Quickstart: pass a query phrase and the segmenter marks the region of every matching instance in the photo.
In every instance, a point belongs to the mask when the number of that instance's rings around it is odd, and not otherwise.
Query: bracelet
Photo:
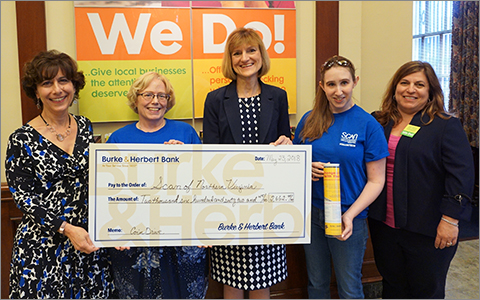
[[[442,220],[449,224],[454,226],[459,227],[459,224],[457,223],[455,223],[443,217],[441,217],[441,221]]]
[[[67,224],[66,220],[65,222],[64,220],[63,222],[59,229],[60,234],[65,235],[64,231]]]

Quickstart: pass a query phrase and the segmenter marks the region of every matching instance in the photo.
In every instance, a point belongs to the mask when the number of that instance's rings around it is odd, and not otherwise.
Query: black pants
[[[436,299],[445,298],[445,286],[448,269],[457,249],[458,243],[454,246],[449,247],[442,249],[436,249],[434,245],[435,238],[401,229],[395,229],[388,226],[381,222],[368,218],[369,226],[376,265],[383,278],[383,299]]]

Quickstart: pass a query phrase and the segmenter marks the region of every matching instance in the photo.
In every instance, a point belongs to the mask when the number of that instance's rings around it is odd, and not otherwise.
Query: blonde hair
[[[133,111],[138,114],[137,102],[138,94],[144,91],[150,84],[154,79],[160,79],[164,84],[166,89],[165,93],[171,96],[167,103],[167,107],[166,111],[169,111],[175,104],[175,95],[173,87],[169,80],[163,75],[155,72],[147,72],[136,79],[130,88],[127,94],[128,104]]]
[[[264,45],[263,41],[259,35],[254,29],[241,27],[236,29],[231,33],[227,39],[222,62],[222,72],[225,77],[232,80],[237,80],[237,75],[233,69],[232,60],[232,52],[237,48],[242,45],[248,44],[254,46],[258,46],[262,59],[262,66],[258,73],[258,78],[268,73],[270,66],[270,60],[266,49]]]

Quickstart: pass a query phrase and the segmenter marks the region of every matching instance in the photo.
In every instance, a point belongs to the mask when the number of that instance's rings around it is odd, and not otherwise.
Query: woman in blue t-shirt
[[[134,298],[139,299],[155,299],[160,298],[181,299],[200,299],[205,297],[208,284],[208,269],[206,253],[206,249],[194,246],[185,246],[183,247],[128,247],[110,248],[109,251],[112,261],[113,276],[120,299]],[[172,85],[166,77],[155,72],[149,72],[140,76],[132,85],[127,95],[129,105],[139,116],[139,121],[123,127],[113,132],[107,143],[146,143],[169,144],[200,144],[201,142],[194,128],[188,124],[180,121],[170,120],[164,118],[165,113],[175,105],[175,95]]]
[[[293,143],[312,145],[312,205],[311,244],[304,245],[309,279],[308,288],[309,298],[330,299],[331,259],[333,263],[340,298],[364,298],[361,280],[361,271],[368,235],[366,220],[368,206],[375,200],[382,190],[385,179],[385,158],[389,154],[382,127],[373,117],[353,102],[352,97],[353,90],[359,79],[355,74],[354,65],[347,59],[340,56],[334,56],[325,62],[321,69],[320,80],[313,109],[305,114],[298,125]],[[325,163],[338,163],[340,167],[340,180],[342,219],[342,234],[334,238],[325,236],[323,167]]]

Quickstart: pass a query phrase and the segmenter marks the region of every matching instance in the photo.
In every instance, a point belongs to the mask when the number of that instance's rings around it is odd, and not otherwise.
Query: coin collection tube
[[[331,237],[340,236],[342,232],[341,211],[341,200],[340,177],[340,169],[339,164],[330,164],[324,164],[324,193],[325,231],[325,235]]]

